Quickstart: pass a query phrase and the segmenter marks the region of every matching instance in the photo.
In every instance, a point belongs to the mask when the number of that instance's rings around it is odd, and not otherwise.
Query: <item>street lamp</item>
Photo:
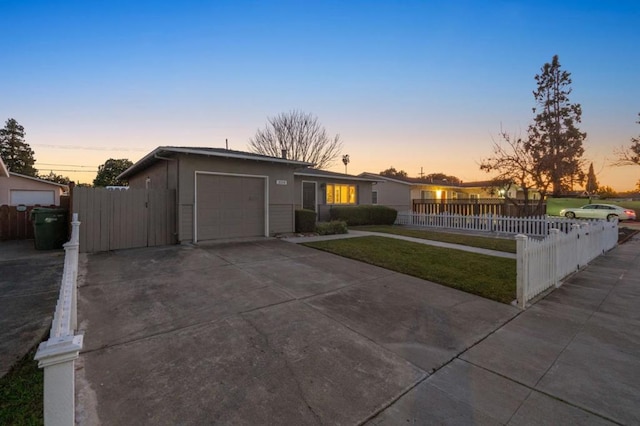
[[[345,174],[347,174],[347,166],[350,161],[349,155],[347,154],[342,156],[342,161],[345,166]]]

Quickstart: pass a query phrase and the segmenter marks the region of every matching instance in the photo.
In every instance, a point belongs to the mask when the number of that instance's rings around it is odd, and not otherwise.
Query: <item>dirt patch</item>
[[[618,242],[618,244],[623,244],[636,234],[640,232],[639,230],[630,228],[628,227],[619,227]]]

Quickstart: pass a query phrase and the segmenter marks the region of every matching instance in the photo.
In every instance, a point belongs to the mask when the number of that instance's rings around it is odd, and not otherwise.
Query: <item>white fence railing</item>
[[[564,233],[557,229],[551,229],[549,235],[541,240],[532,239],[522,234],[516,236],[517,246],[517,302],[519,307],[525,308],[527,302],[551,287],[558,287],[562,279],[583,267],[595,258],[613,248],[617,245],[618,235],[618,222],[592,221],[579,224],[573,224],[570,232]]]
[[[446,213],[436,214],[422,214],[410,212],[398,213],[395,224],[417,226],[485,232],[491,232],[509,234],[524,234],[529,236],[546,237],[551,229],[558,229],[563,232],[569,232],[573,224],[581,223],[580,221],[559,217],[551,217],[546,215],[521,218],[495,215],[491,214],[476,216],[454,215]]]
[[[53,318],[49,339],[39,345],[35,358],[39,363],[39,367],[44,369],[44,421],[46,426],[69,425],[75,424],[75,388],[74,361],[78,358],[83,342],[83,336],[75,334],[77,327],[77,284],[79,241],[79,224],[77,214],[73,214],[71,238],[64,246],[65,252],[64,268],[59,296]]]

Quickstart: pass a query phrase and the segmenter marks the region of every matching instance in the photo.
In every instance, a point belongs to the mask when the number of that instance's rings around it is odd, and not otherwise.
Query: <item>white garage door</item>
[[[10,204],[14,206],[17,205],[26,205],[31,206],[36,205],[47,206],[54,205],[55,203],[54,191],[50,190],[10,190]]]
[[[260,177],[202,174],[198,173],[196,181],[196,223],[197,241],[201,241],[224,238],[265,236],[265,179]]]

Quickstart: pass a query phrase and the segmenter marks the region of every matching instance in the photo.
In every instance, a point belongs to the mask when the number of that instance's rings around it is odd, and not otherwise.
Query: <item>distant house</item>
[[[29,206],[38,205],[46,206],[55,205],[60,205],[60,196],[69,191],[68,186],[12,172],[8,170],[1,158],[0,160],[0,205],[8,205],[12,206],[23,205]]]
[[[368,172],[364,172],[358,176],[375,180],[372,191],[372,203],[389,206],[401,212],[412,210],[414,200],[431,200],[435,202],[446,202],[447,200],[478,199],[499,198],[499,191],[493,190],[489,181],[459,183],[442,180],[435,180],[427,181],[423,179],[390,177]]]
[[[293,232],[295,228],[295,210],[304,207],[317,211],[319,220],[329,219],[329,208],[333,205],[371,204],[372,179],[313,169],[311,163],[219,148],[181,147],[158,147],[121,174],[118,178],[128,180],[131,189],[149,189],[158,188],[175,190],[176,204],[176,223],[171,225],[176,231],[177,242],[195,242],[228,238],[263,236]]]

